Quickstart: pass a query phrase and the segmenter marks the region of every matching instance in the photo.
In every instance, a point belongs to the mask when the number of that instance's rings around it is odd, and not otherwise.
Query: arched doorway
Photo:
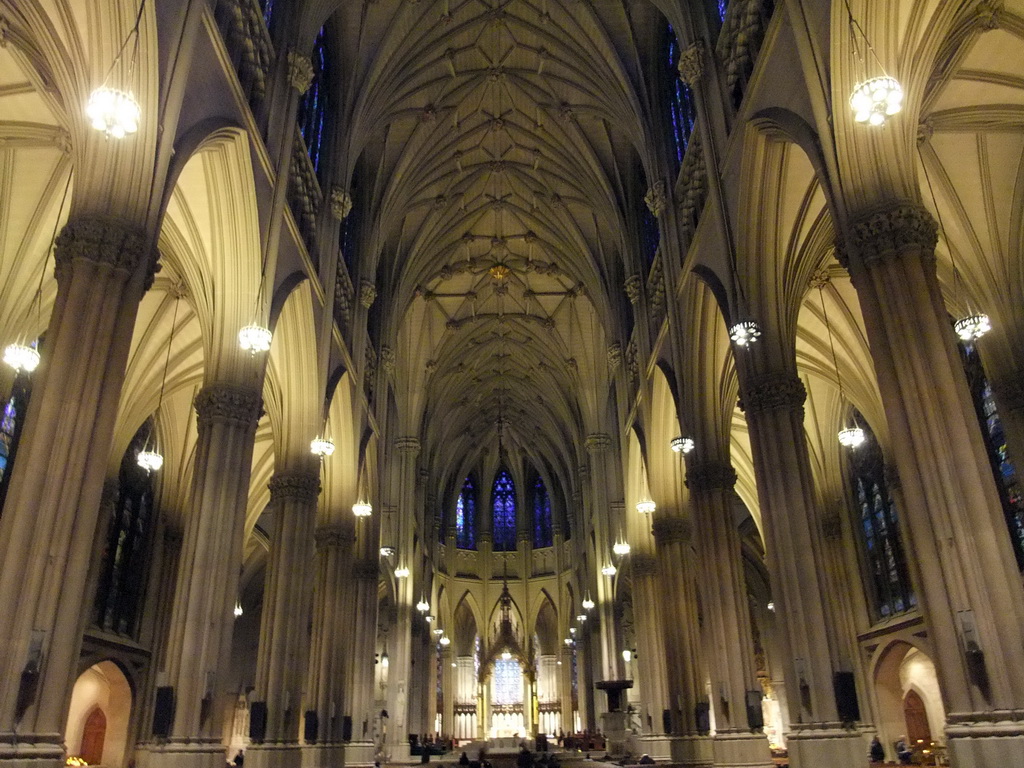
[[[80,675],[73,688],[65,735],[65,741],[69,755],[82,757],[91,765],[102,765],[108,768],[120,768],[124,765],[128,739],[128,729],[132,703],[132,691],[128,680],[118,665],[111,661],[107,660],[91,666]]]
[[[929,744],[932,740],[925,704],[921,697],[915,690],[911,689],[906,695],[903,702],[904,716],[906,724],[906,734],[910,744],[920,743]]]
[[[97,706],[88,715],[82,730],[81,744],[79,754],[89,765],[97,765],[103,762],[103,748],[106,735],[107,721],[102,709]]]

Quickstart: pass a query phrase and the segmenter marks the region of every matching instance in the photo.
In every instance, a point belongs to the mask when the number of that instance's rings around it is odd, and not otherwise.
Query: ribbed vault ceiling
[[[406,431],[427,434],[427,451],[442,451],[451,468],[496,439],[496,423],[503,420],[506,445],[517,443],[555,466],[575,467],[571,446],[593,427],[606,401],[606,346],[619,335],[622,278],[636,259],[636,205],[646,190],[643,150],[648,98],[642,89],[644,60],[655,53],[661,32],[660,14],[648,3],[469,0],[438,3],[380,0],[374,3],[354,3],[340,11],[342,90],[362,94],[345,108],[350,117],[349,157],[359,157],[352,171],[354,195],[367,196],[365,250],[358,255],[361,265],[372,264],[383,301],[380,343],[394,338],[400,410]]]

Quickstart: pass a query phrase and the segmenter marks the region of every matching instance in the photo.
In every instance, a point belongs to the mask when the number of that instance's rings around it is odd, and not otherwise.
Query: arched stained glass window
[[[514,659],[499,659],[494,662],[492,685],[493,689],[492,703],[501,706],[514,706],[523,702],[523,692],[522,673],[519,663]]]
[[[311,58],[313,70],[313,77],[309,88],[301,98],[298,110],[298,125],[314,168],[319,174],[321,153],[326,132],[325,128],[329,99],[329,62],[324,29],[321,29],[316,39]]]
[[[273,13],[275,0],[261,0],[260,2],[263,18],[265,23],[268,28],[270,27],[271,19]]]
[[[495,478],[492,493],[493,527],[493,551],[511,551],[516,549],[516,511],[515,488],[511,477],[507,471],[502,470]]]
[[[552,517],[550,497],[547,491],[542,478],[538,477],[533,490],[534,538],[533,547],[538,548],[549,547],[553,545],[553,534]]]
[[[13,384],[10,397],[0,412],[0,515],[1,515],[8,490],[31,392],[31,374],[21,371],[16,377]],[[38,350],[40,341],[36,341],[31,346]]]
[[[467,476],[456,502],[455,526],[456,530],[456,546],[461,549],[476,549],[475,534],[475,502],[476,494],[472,477]]]
[[[977,415],[1012,541],[1019,568],[1024,569],[1024,491],[1019,474],[1008,452],[1005,435],[996,404],[977,349],[973,343],[961,343],[960,347],[965,371]]]
[[[885,476],[883,455],[870,427],[860,413],[855,411],[854,420],[864,431],[867,439],[859,447],[848,451],[849,475],[854,507],[858,513],[862,558],[867,577],[869,596],[877,616],[883,618],[908,611],[916,605],[899,531],[896,506],[889,494]]]
[[[677,38],[671,25],[667,25],[665,36],[665,55],[668,71],[665,80],[668,87],[666,98],[669,110],[669,119],[674,149],[675,168],[677,172],[681,164],[691,135],[696,122],[697,113],[692,91],[687,85],[680,80],[678,70],[680,51]]]
[[[149,441],[153,424],[146,422],[136,434],[124,455],[120,469],[117,496],[111,505],[106,544],[103,556],[94,604],[93,622],[97,627],[112,633],[133,637],[137,637],[143,601],[146,569],[152,529],[155,523],[153,480],[151,474],[137,465],[137,454]]]

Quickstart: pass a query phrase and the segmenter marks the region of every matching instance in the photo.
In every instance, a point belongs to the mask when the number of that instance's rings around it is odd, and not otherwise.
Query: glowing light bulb
[[[333,441],[327,438],[317,437],[311,441],[310,449],[312,454],[322,458],[331,456],[335,451],[335,445]]]
[[[353,514],[357,517],[369,517],[372,513],[372,506],[369,502],[361,501],[353,504],[352,509]]]
[[[694,439],[687,437],[678,436],[672,439],[671,444],[672,450],[677,453],[688,454],[694,449],[695,446]]]
[[[980,338],[990,331],[992,326],[989,317],[985,314],[975,314],[967,316],[956,321],[954,328],[959,338],[963,341],[972,341]]]
[[[639,514],[653,514],[656,510],[656,502],[649,500],[644,500],[636,503],[636,509]]]

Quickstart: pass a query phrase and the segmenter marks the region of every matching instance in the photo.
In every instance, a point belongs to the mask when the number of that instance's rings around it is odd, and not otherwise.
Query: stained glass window
[[[456,502],[456,547],[463,549],[475,549],[475,488],[472,478],[467,476]]]
[[[965,370],[978,419],[1014,548],[1019,568],[1024,569],[1024,489],[1007,447],[1005,435],[990,385],[985,374],[980,356],[974,343],[961,343],[960,348]]]
[[[301,98],[298,111],[298,122],[303,139],[315,170],[319,171],[329,99],[329,65],[324,31],[322,28],[316,39],[311,59],[313,68],[313,78],[307,91]]]
[[[492,700],[494,704],[501,706],[509,706],[521,704],[523,700],[523,690],[521,669],[519,663],[514,659],[503,659],[499,658],[494,663],[492,682]]]
[[[103,556],[94,604],[93,623],[105,631],[130,637],[137,637],[143,601],[146,567],[152,530],[155,523],[153,476],[137,465],[137,454],[148,442],[152,427],[148,421],[137,432],[121,463],[117,495],[111,504],[106,545]]]
[[[865,418],[855,411],[853,420],[864,430],[867,440],[856,449],[848,451],[849,473],[854,506],[858,514],[863,563],[866,570],[870,599],[878,617],[884,618],[907,611],[916,605],[898,526],[897,509],[889,493],[885,477],[883,454]]]
[[[553,545],[552,515],[550,499],[542,478],[538,477],[534,486],[533,504],[534,520],[534,538],[533,547],[538,548],[549,547]]]
[[[666,32],[665,52],[668,71],[666,79],[668,86],[667,100],[669,111],[669,119],[674,149],[675,166],[677,171],[681,164],[696,121],[697,113],[692,91],[687,85],[680,80],[678,70],[680,51],[677,38],[672,27],[668,24]]]
[[[724,22],[726,14],[728,4],[728,0],[716,0],[717,6],[718,18],[719,22]]]
[[[516,504],[514,483],[507,471],[501,470],[495,479],[492,494],[493,526],[493,551],[511,551],[516,549]]]
[[[0,413],[0,514],[1,514],[9,486],[25,416],[31,392],[31,378],[29,374],[22,372],[15,378],[10,397]],[[31,345],[38,349],[38,342]]]
[[[275,0],[261,0],[261,8],[264,21],[267,27],[269,28],[274,8],[274,4]]]

